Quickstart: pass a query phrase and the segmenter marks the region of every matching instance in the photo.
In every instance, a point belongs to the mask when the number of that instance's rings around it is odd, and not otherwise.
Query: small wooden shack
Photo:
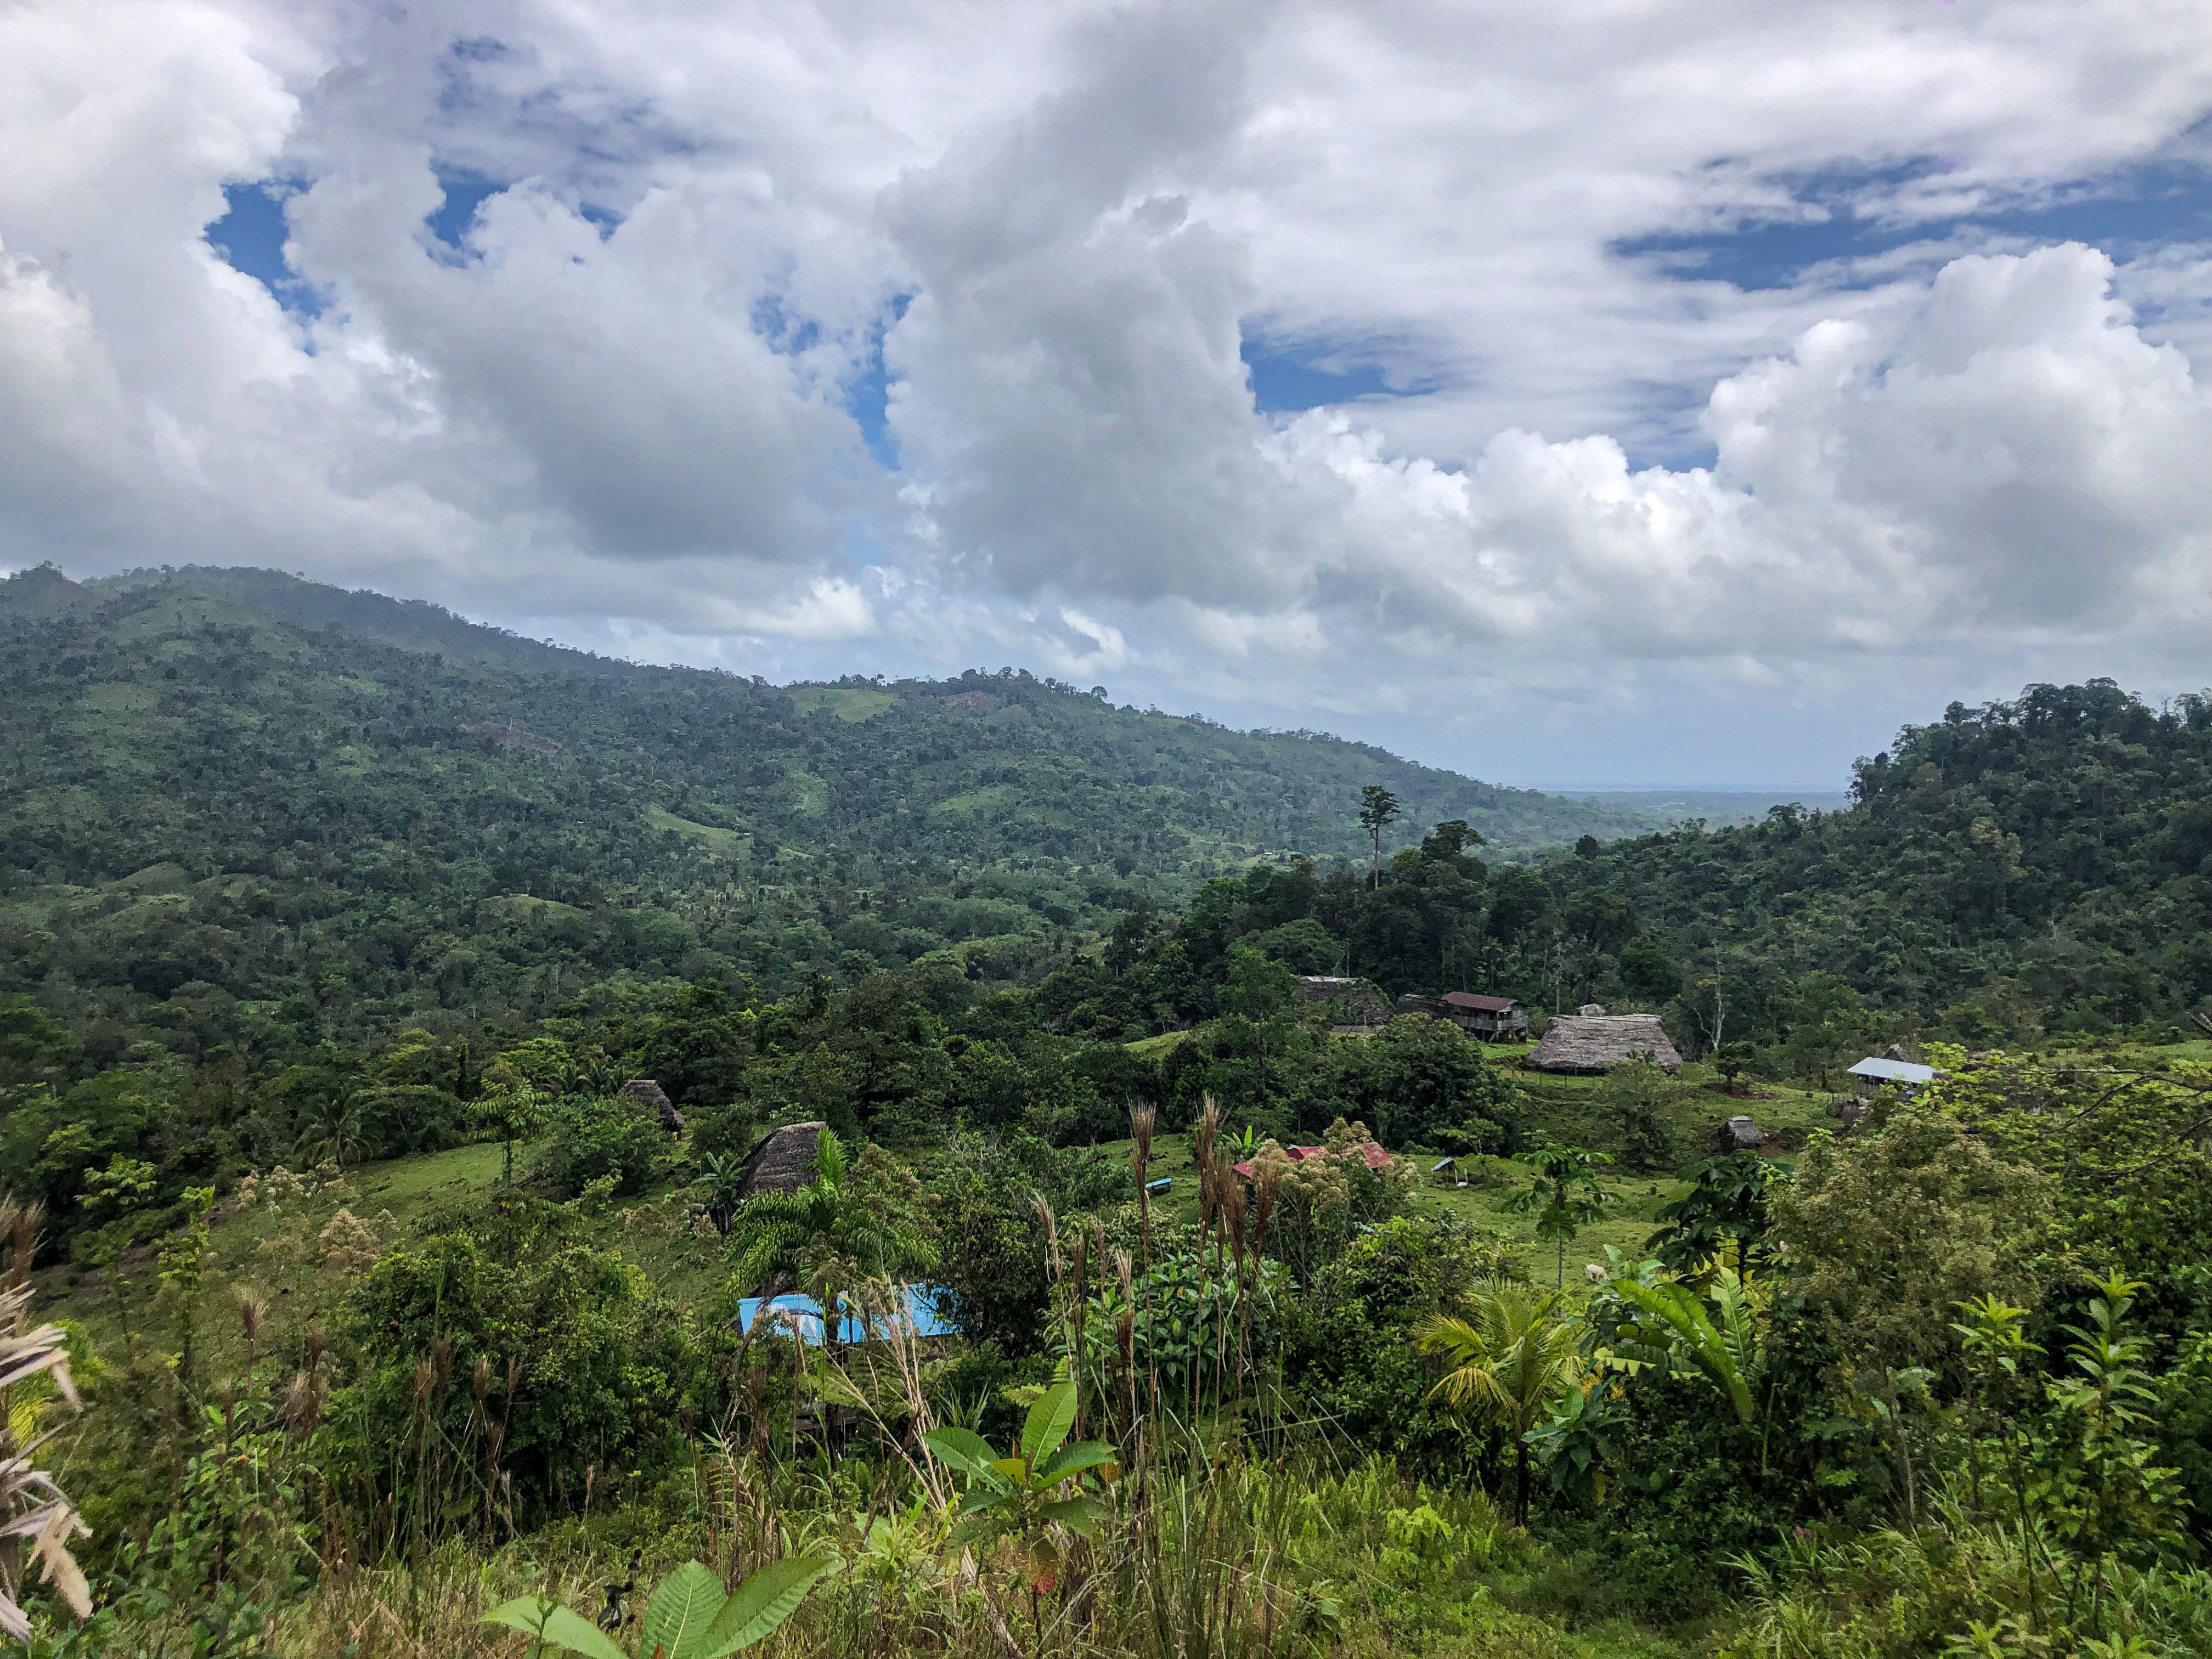
[[[1395,1012],[1401,1014],[1419,1013],[1448,1020],[1471,1035],[1486,1041],[1513,1041],[1526,1036],[1529,1022],[1526,1011],[1516,999],[1464,992],[1453,992],[1432,998],[1407,994],[1398,999]]]
[[[1864,1058],[1848,1070],[1856,1081],[1861,1099],[1870,1099],[1881,1087],[1891,1086],[1910,1095],[1936,1079],[1940,1073],[1933,1067],[1892,1056]]]
[[[1525,1063],[1534,1069],[1563,1073],[1600,1074],[1632,1060],[1647,1060],[1671,1072],[1679,1069],[1682,1062],[1656,1014],[1609,1015],[1599,1012],[1555,1016]]]

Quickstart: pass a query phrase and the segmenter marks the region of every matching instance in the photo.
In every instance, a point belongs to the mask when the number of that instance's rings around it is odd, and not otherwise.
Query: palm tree
[[[733,1286],[742,1294],[778,1272],[798,1272],[802,1255],[842,1257],[857,1263],[865,1275],[896,1279],[928,1265],[931,1252],[924,1233],[905,1206],[890,1202],[854,1179],[858,1166],[835,1133],[825,1129],[819,1135],[811,1181],[793,1193],[757,1194],[738,1203],[726,1237]]]
[[[1575,1326],[1553,1312],[1564,1294],[1493,1279],[1467,1296],[1465,1316],[1439,1316],[1425,1322],[1415,1333],[1421,1351],[1445,1353],[1452,1367],[1429,1393],[1458,1408],[1469,1410],[1510,1434],[1516,1450],[1515,1523],[1526,1528],[1529,1498],[1529,1449],[1527,1435],[1545,1419],[1550,1402],[1577,1378],[1580,1360]]]
[[[469,1116],[499,1137],[504,1148],[502,1183],[511,1187],[514,1180],[514,1152],[516,1141],[531,1134],[544,1121],[555,1097],[524,1085],[507,1084],[489,1089],[481,1097],[468,1103]]]
[[[357,1096],[351,1090],[315,1103],[300,1125],[296,1146],[300,1155],[317,1164],[327,1160],[342,1170],[349,1163],[358,1159],[366,1148],[368,1136],[364,1114]]]

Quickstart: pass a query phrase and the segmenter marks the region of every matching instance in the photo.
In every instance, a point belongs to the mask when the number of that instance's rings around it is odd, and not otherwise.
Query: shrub
[[[548,1140],[531,1167],[530,1180],[550,1194],[565,1200],[578,1197],[592,1182],[613,1177],[615,1192],[628,1195],[643,1190],[653,1180],[657,1160],[668,1140],[652,1109],[626,1097],[564,1100],[553,1108],[547,1119]]]

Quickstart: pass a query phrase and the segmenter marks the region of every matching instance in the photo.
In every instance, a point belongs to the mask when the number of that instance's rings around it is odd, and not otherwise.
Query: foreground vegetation
[[[503,1653],[495,1611],[604,1613],[629,1644],[654,1584],[696,1559],[723,1589],[789,1561],[785,1651],[899,1653],[2191,1654],[2212,1635],[2212,1579],[2198,1565],[2212,1495],[2212,1291],[2203,1267],[2211,1069],[2082,1066],[1945,1050],[1940,1084],[1779,1162],[1742,1152],[1693,1164],[1632,1222],[1638,1191],[1598,1155],[1546,1144],[1517,1159],[1465,1159],[1469,1188],[1424,1186],[1407,1160],[1367,1158],[1364,1127],[1341,1125],[1303,1163],[1261,1137],[1249,1182],[1227,1167],[1253,1139],[1207,1108],[1189,1138],[1165,1139],[1146,1111],[1121,1146],[1058,1151],[1018,1131],[850,1158],[827,1139],[807,1190],[717,1211],[714,1156],[660,1137],[556,1199],[579,1130],[628,1103],[565,1097],[526,1141],[512,1182],[501,1145],[368,1168],[245,1177],[223,1201],[194,1190],[179,1228],[131,1159],[95,1173],[70,1267],[38,1278],[63,1310],[82,1413],[40,1373],[11,1390],[9,1433],[33,1441],[90,1529],[75,1546],[98,1610],[76,1625],[53,1573],[19,1563],[40,1652]],[[869,1315],[869,1334],[823,1350],[772,1327],[739,1334],[733,1302],[765,1269]],[[951,1286],[969,1334],[922,1343],[888,1315],[898,1279]]]

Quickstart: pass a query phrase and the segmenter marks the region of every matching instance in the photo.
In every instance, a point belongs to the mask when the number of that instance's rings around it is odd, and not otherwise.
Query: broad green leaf
[[[923,1437],[925,1444],[945,1463],[963,1473],[975,1475],[989,1467],[994,1459],[991,1447],[971,1430],[962,1427],[933,1429]]]
[[[527,1634],[544,1643],[588,1656],[590,1659],[630,1659],[607,1636],[578,1613],[545,1597],[532,1596],[514,1599],[492,1610],[481,1622],[499,1623]]]
[[[1024,1460],[1033,1468],[1057,1449],[1071,1431],[1076,1413],[1077,1393],[1075,1383],[1071,1380],[1054,1386],[1030,1409],[1022,1433],[1021,1450]]]
[[[1085,1442],[1063,1447],[1038,1471],[1037,1477],[1042,1483],[1050,1484],[1085,1470],[1116,1462],[1117,1454],[1114,1448],[1099,1443]]]
[[[1006,1501],[1012,1494],[1004,1487],[980,1483],[972,1486],[957,1504],[956,1514],[970,1515],[993,1508]]]
[[[1011,1457],[994,1462],[985,1473],[989,1478],[996,1480],[1010,1487],[1018,1486],[1030,1473],[1028,1466],[1021,1457]]]
[[[1042,1505],[1042,1513],[1049,1519],[1059,1522],[1079,1534],[1087,1537],[1094,1535],[1103,1509],[1095,1498],[1085,1494]]]
[[[699,1659],[720,1659],[760,1642],[775,1631],[803,1601],[813,1585],[836,1565],[834,1559],[795,1555],[766,1566],[747,1578],[730,1597],[710,1627],[709,1638]]]
[[[701,1659],[707,1650],[708,1628],[726,1599],[720,1576],[695,1560],[678,1568],[655,1589],[646,1608],[642,1626],[642,1651],[650,1656],[658,1646],[664,1659]]]

